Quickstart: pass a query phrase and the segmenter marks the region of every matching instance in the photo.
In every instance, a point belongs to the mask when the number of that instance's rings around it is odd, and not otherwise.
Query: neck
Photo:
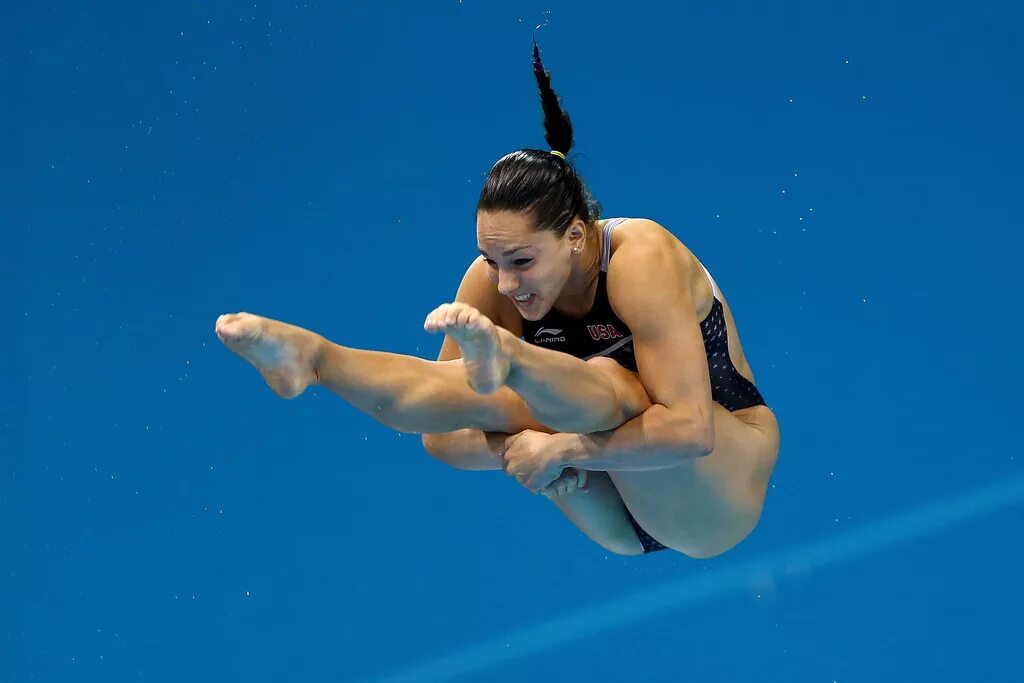
[[[594,224],[593,237],[586,240],[583,251],[579,256],[561,295],[556,302],[554,307],[560,312],[566,315],[573,316],[583,315],[592,308],[600,272],[603,239],[600,221]]]

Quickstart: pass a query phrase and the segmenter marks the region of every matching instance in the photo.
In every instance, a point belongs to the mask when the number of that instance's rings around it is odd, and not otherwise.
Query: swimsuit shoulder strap
[[[698,260],[701,266],[704,271],[713,291],[713,296],[721,301],[721,292],[711,274],[703,263]]]
[[[603,238],[601,268],[601,272],[607,272],[608,266],[610,260],[611,244],[611,234],[614,229],[629,218],[621,217],[610,219],[606,222],[603,231]]]
[[[601,268],[601,272],[607,272],[610,259],[611,245],[611,235],[612,231],[629,218],[623,217],[608,219],[603,228],[603,238]],[[697,259],[704,271],[713,291],[713,296],[721,301],[722,298],[721,291],[711,274],[704,264]]]

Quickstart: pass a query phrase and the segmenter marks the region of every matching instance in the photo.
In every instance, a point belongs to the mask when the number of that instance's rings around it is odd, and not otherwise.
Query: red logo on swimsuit
[[[622,338],[623,336],[613,325],[609,324],[607,325],[587,325],[587,330],[593,340],[604,340]]]

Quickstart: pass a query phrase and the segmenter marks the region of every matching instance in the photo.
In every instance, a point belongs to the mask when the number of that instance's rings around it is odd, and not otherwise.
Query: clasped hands
[[[565,494],[576,490],[587,491],[587,470],[569,466],[569,456],[579,445],[578,435],[563,433],[550,434],[531,430],[525,430],[507,438],[499,455],[505,473],[514,477],[529,491],[551,497]]]

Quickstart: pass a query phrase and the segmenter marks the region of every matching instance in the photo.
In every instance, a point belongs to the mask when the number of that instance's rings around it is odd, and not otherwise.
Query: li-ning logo
[[[559,342],[563,342],[567,339],[562,334],[563,330],[559,329],[543,328],[538,329],[534,336],[535,343]],[[542,335],[547,335],[543,337]]]
[[[593,340],[604,340],[622,338],[623,336],[613,325],[608,324],[606,325],[587,325],[587,330]]]

